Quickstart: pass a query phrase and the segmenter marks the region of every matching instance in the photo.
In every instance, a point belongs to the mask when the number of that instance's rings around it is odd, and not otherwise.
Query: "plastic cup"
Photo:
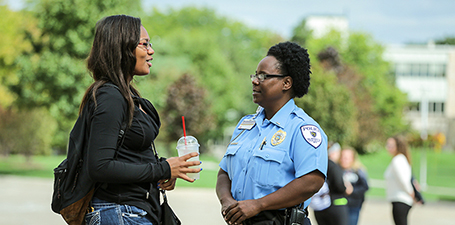
[[[199,146],[198,142],[196,138],[192,136],[185,136],[187,137],[182,137],[178,140],[176,150],[177,148],[179,157],[188,154],[192,152],[196,152],[199,153]],[[188,173],[187,176],[193,179],[199,179],[199,173]],[[199,159],[199,155],[191,158],[186,161],[200,161]],[[200,166],[192,166],[188,168],[200,168]]]

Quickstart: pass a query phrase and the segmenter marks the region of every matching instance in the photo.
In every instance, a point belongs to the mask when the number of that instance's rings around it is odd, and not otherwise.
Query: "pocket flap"
[[[239,149],[241,147],[238,145],[229,145],[226,151],[226,155],[235,155]]]
[[[262,150],[256,151],[254,154],[254,156],[259,157],[267,161],[273,161],[277,162],[281,164],[284,158],[286,153],[283,151],[272,149],[265,148]]]

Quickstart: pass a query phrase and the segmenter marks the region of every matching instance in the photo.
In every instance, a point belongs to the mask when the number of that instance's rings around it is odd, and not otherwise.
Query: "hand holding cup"
[[[189,161],[189,159],[194,158],[199,156],[200,155],[196,152],[192,152],[182,156],[169,158],[166,161],[169,163],[171,171],[171,179],[176,178],[180,178],[189,182],[194,182],[195,178],[190,178],[189,175],[192,174],[199,174],[199,172],[203,169],[199,168],[189,168],[192,167],[198,166],[202,163],[199,161]]]

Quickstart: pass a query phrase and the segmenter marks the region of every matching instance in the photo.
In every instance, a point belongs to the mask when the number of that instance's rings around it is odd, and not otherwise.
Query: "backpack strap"
[[[117,159],[118,155],[119,148],[121,147],[124,141],[126,130],[127,132],[128,126],[128,125],[126,121],[123,121],[121,127],[121,128],[119,132],[116,149],[114,157],[115,161]],[[104,86],[108,86],[116,88],[119,92],[120,90],[118,86],[111,83],[106,83],[102,85]]]
[[[116,148],[114,156],[114,160],[117,160],[118,156],[118,153],[120,148],[123,144],[125,138],[125,134],[128,129],[128,125],[127,121],[123,120],[122,123],[118,136],[117,145],[116,143]],[[107,183],[101,183],[100,185],[99,183],[95,189],[95,193],[97,189],[100,188],[106,189],[107,187]],[[108,86],[113,87],[120,91],[120,89],[115,85],[111,83],[106,83],[102,85],[104,86]],[[90,203],[90,208],[91,206],[91,201]]]
[[[124,121],[123,120],[121,128],[119,132],[117,143],[116,149],[114,157],[114,160],[117,160],[119,148],[122,146],[125,138],[125,134],[128,128],[127,123]]]

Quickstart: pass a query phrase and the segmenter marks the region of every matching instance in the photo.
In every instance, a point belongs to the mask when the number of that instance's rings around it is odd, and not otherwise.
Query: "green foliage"
[[[4,6],[1,0],[0,5],[0,13],[2,16],[0,23],[0,45],[0,107],[7,107],[11,106],[15,98],[15,96],[10,92],[5,84],[10,82],[16,80],[16,76],[15,72],[17,68],[14,64],[15,59],[25,50],[31,48],[30,43],[24,42],[25,36],[22,29],[30,29],[35,21],[28,13],[11,11],[5,4]]]
[[[14,110],[0,110],[0,154],[6,155],[13,154],[22,154],[27,156],[36,155],[47,155],[51,154],[51,148],[52,138],[57,127],[55,120],[50,116],[47,110],[36,108],[35,109],[18,111]]]
[[[446,45],[455,45],[455,36],[447,36],[443,38],[441,38],[435,41],[435,44]]]
[[[17,79],[9,83],[10,90],[17,95],[16,104],[22,108],[46,107],[57,120],[59,130],[54,141],[55,146],[62,150],[66,148],[68,131],[77,116],[78,108],[83,93],[90,83],[91,79],[86,69],[84,60],[88,56],[91,46],[96,22],[104,16],[121,13],[138,14],[140,7],[140,1],[94,0],[72,0],[68,1],[60,0],[41,0],[32,5],[32,11],[38,22],[35,28],[40,32],[36,32],[32,29],[26,29],[26,39],[21,41],[33,47],[25,50],[16,60],[17,74]]]
[[[314,119],[318,122],[328,137],[329,141],[333,141],[342,143],[350,143],[354,138],[356,134],[355,118],[356,113],[354,104],[346,87],[337,84],[337,77],[332,73],[323,71],[318,64],[313,63],[310,89],[308,94],[299,99],[296,99],[296,104],[302,108]]]
[[[351,99],[354,104],[349,106],[354,108],[350,110],[354,112],[348,113],[356,118],[346,122],[351,124],[338,127],[352,127],[346,130],[338,129],[339,132],[348,132],[351,139],[332,140],[335,141],[340,141],[355,147],[361,152],[366,151],[369,143],[376,141],[381,140],[387,136],[406,131],[408,126],[403,119],[403,109],[407,103],[406,96],[394,85],[393,78],[389,73],[389,64],[382,59],[383,47],[373,41],[369,35],[353,32],[345,39],[338,31],[333,31],[321,38],[316,38],[312,37],[308,38],[306,43],[313,61],[313,66],[318,64],[314,56],[321,52],[329,47],[335,48],[339,55],[340,61],[339,65],[332,65],[331,68],[336,74],[338,78],[338,83],[350,90]],[[324,70],[328,70],[330,66],[324,65]],[[349,116],[345,118],[353,118]],[[334,101],[330,99],[327,101]],[[349,142],[343,142],[349,140]]]
[[[151,77],[137,78],[139,88],[144,96],[152,101],[160,112],[166,105],[167,94],[166,89],[184,73],[194,74],[197,85],[207,89],[207,101],[210,107],[206,107],[207,115],[217,115],[215,119],[217,129],[213,132],[206,132],[205,138],[218,138],[223,132],[224,127],[236,122],[241,115],[253,112],[256,106],[251,101],[251,89],[248,75],[254,72],[257,63],[263,57],[270,46],[282,40],[278,35],[249,28],[242,24],[216,15],[215,11],[208,9],[198,9],[190,7],[179,10],[171,9],[164,13],[154,9],[150,15],[141,17],[143,25],[147,28],[156,52],[154,58]],[[118,13],[141,16],[140,1],[122,1],[106,0],[102,1],[74,0],[69,1],[55,0],[32,1],[30,7],[35,23],[30,27],[24,29],[25,34],[22,42],[29,46],[15,57],[15,68],[19,68],[15,75],[16,79],[7,82],[9,88],[17,97],[14,104],[23,109],[41,107],[46,107],[58,123],[58,130],[54,138],[54,147],[62,152],[66,147],[68,133],[76,118],[79,104],[83,93],[91,81],[86,70],[84,61],[90,50],[95,24],[102,17]],[[234,109],[238,118],[226,116],[225,112]]]
[[[58,123],[58,132],[53,136],[54,147],[62,150],[66,148],[68,133],[76,118],[80,100],[85,89],[92,82],[85,68],[84,60],[89,53],[96,21],[105,16],[119,13],[141,16],[144,27],[148,30],[155,51],[151,75],[136,78],[138,88],[143,96],[151,100],[159,112],[163,111],[168,104],[168,87],[180,79],[181,75],[186,73],[194,75],[194,85],[206,90],[205,105],[200,106],[209,119],[214,121],[216,129],[203,132],[201,139],[221,139],[226,127],[234,125],[242,115],[254,112],[256,106],[251,100],[251,84],[248,75],[254,73],[257,64],[265,55],[269,47],[283,40],[280,36],[263,30],[251,29],[243,24],[217,15],[213,10],[205,8],[200,9],[189,7],[177,10],[171,9],[164,11],[152,9],[150,15],[142,15],[140,1],[39,0],[35,0],[31,6],[32,16],[26,12],[12,13],[5,8],[0,8],[10,23],[18,22],[18,26],[8,26],[7,32],[0,37],[8,37],[9,45],[20,45],[26,47],[11,55],[9,48],[0,48],[0,63],[8,62],[12,67],[0,67],[2,71],[6,68],[12,76],[2,74],[0,78],[5,82],[17,98],[14,104],[22,109],[46,107]],[[305,43],[310,52],[313,68],[312,83],[309,94],[296,102],[318,121],[332,140],[349,143],[355,141],[360,132],[358,119],[359,112],[354,105],[360,100],[352,98],[349,88],[339,85],[334,74],[322,69],[315,55],[328,46],[336,48],[340,53],[343,63],[361,76],[361,86],[372,98],[371,111],[380,118],[377,123],[378,129],[389,135],[400,132],[407,127],[402,120],[402,107],[406,102],[405,97],[393,84],[388,74],[389,68],[388,64],[382,60],[382,47],[372,41],[368,35],[354,33],[344,40],[339,32],[333,31],[324,37],[316,39],[311,36],[311,31],[303,30],[304,20],[300,25],[294,29],[294,41]],[[19,15],[29,18],[25,26],[13,19]],[[163,129],[160,136],[168,137],[171,131]],[[14,36],[22,33],[18,42],[14,42]],[[0,85],[0,96],[6,96]],[[23,27],[23,32],[16,27]]]
[[[162,113],[163,128],[166,132],[167,136],[166,140],[168,144],[176,142],[179,138],[183,136],[182,121],[181,116],[185,116],[186,133],[197,138],[200,143],[204,143],[207,135],[204,135],[214,127],[214,117],[209,114],[209,105],[206,101],[206,90],[197,86],[193,77],[188,74],[184,74],[173,84],[168,89],[167,103]],[[201,152],[206,151],[205,145],[201,145]]]
[[[207,134],[207,138],[220,138],[226,126],[235,124],[242,115],[252,113],[257,106],[251,101],[251,83],[248,75],[254,73],[257,64],[265,55],[269,47],[282,40],[279,36],[262,31],[249,28],[242,24],[216,15],[213,10],[189,7],[178,10],[170,9],[166,12],[161,12],[156,9],[153,10],[152,14],[143,18],[143,23],[151,38],[155,52],[151,76],[144,78],[137,78],[142,95],[152,100],[159,112],[166,104],[166,88],[185,73],[191,74],[195,77],[197,84],[207,90],[207,100],[210,106],[207,110],[209,115],[216,115],[215,121],[217,129]],[[226,115],[228,111],[235,111],[236,117]]]
[[[394,79],[390,74],[390,66],[388,62],[384,61],[382,57],[384,48],[373,41],[371,36],[360,33],[354,33],[349,36],[347,50],[341,55],[347,64],[354,66],[358,71],[366,77],[362,83],[366,88],[374,99],[373,106],[374,111],[380,115],[380,126],[383,130],[383,135],[388,136],[403,132],[409,128],[404,119],[404,108],[407,103],[406,95],[395,86]]]
[[[304,46],[306,45],[306,41],[312,36],[312,31],[306,28],[306,20],[302,20],[300,24],[299,24],[293,29],[291,41],[294,42],[298,43],[299,45]]]

